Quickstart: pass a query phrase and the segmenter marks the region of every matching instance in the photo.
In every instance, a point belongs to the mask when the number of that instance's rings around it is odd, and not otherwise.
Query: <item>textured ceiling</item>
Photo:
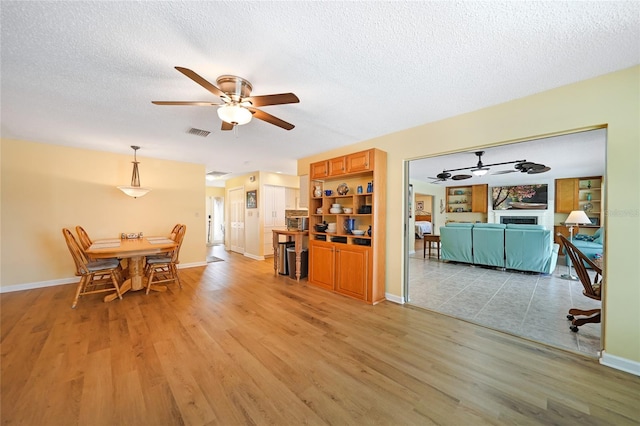
[[[171,159],[206,164],[207,171],[225,171],[237,174],[259,170],[296,174],[296,159],[618,70],[640,63],[640,2],[96,2],[18,2],[1,1],[1,133],[5,137],[131,154],[130,145],[141,145],[139,156]],[[236,74],[252,82],[254,95],[294,92],[302,102],[261,108],[297,126],[289,132],[256,119],[232,132],[221,132],[215,107],[175,107],[151,105],[152,100],[218,100],[212,95],[172,67],[188,67],[212,82],[221,74]],[[186,134],[191,127],[212,131],[206,138]]]

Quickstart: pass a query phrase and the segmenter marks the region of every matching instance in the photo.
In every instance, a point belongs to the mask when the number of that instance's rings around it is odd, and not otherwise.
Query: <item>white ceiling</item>
[[[1,133],[5,137],[131,154],[130,145],[141,145],[139,156],[203,163],[207,170],[241,174],[259,170],[296,174],[296,159],[636,65],[640,62],[640,2],[192,2],[35,2],[1,1]],[[232,132],[222,132],[214,107],[153,106],[151,100],[194,100],[217,101],[213,95],[174,69],[174,65],[189,68],[213,83],[220,74],[235,74],[251,81],[254,95],[293,92],[302,100],[299,104],[268,106],[261,109],[297,126],[289,132],[256,119]],[[206,139],[185,133],[191,127],[212,131]],[[494,162],[487,149],[484,162]],[[476,163],[474,154],[469,154],[468,164]]]

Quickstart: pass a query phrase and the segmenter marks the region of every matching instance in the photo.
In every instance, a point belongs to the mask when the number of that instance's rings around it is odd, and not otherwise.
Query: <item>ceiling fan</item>
[[[514,172],[520,172],[530,174],[534,174],[543,173],[550,170],[550,167],[537,163],[529,162],[526,160],[518,160],[489,164],[484,164],[482,161],[482,156],[484,155],[484,151],[476,151],[474,154],[479,158],[476,166],[445,170],[434,177],[428,177],[435,180],[430,183],[446,182],[448,179],[455,180],[462,180],[474,177],[470,174],[459,174],[453,175],[449,172],[468,170],[475,176],[483,176],[489,172],[490,167],[509,164],[515,164],[513,169],[498,171],[491,174],[494,175],[504,174]]]
[[[294,103],[298,103],[299,99],[295,94],[289,93],[255,96],[251,96],[252,86],[250,82],[240,77],[229,75],[223,75],[217,78],[216,82],[219,88],[212,84],[190,69],[176,66],[175,69],[191,79],[222,100],[222,104],[208,101],[151,101],[156,105],[189,106],[219,106],[217,112],[222,122],[221,131],[231,130],[236,126],[248,123],[254,117],[287,130],[294,129],[294,125],[256,108],[258,107]]]

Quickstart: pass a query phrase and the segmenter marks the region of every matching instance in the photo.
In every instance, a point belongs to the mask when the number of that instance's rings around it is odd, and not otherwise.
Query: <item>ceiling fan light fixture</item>
[[[217,112],[220,119],[225,122],[235,125],[242,125],[246,124],[250,122],[252,117],[252,113],[247,109],[243,107],[236,104],[228,104],[222,106],[218,108]]]
[[[127,195],[134,198],[142,197],[152,190],[149,188],[140,187],[140,179],[138,166],[139,162],[137,161],[136,152],[141,147],[137,146],[130,146],[134,151],[134,156],[132,176],[131,182],[130,186],[118,186],[117,188]]]
[[[478,176],[483,176],[488,173],[489,169],[487,168],[481,168],[477,169],[471,170],[473,175]]]

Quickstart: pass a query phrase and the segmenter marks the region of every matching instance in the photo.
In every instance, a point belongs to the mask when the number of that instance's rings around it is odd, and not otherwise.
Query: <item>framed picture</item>
[[[249,209],[253,209],[257,208],[257,190],[253,190],[251,191],[247,191],[246,194],[246,208]]]

